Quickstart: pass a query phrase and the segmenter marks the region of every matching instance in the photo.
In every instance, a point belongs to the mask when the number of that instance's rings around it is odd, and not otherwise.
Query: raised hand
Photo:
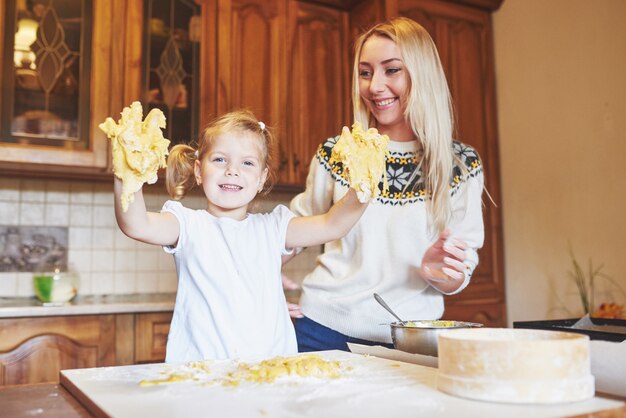
[[[430,282],[456,282],[460,285],[465,277],[466,266],[464,263],[466,256],[465,250],[468,246],[463,241],[450,237],[450,230],[444,230],[440,235],[436,242],[431,245],[424,254],[421,265],[421,273],[423,278]],[[440,285],[435,287],[441,288]]]

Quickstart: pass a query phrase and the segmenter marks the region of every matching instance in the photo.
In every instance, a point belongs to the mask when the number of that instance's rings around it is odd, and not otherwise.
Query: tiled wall
[[[119,230],[114,217],[112,184],[74,181],[58,181],[1,177],[0,182],[0,226],[51,226],[68,228],[68,262],[80,276],[80,294],[118,294],[172,292],[176,290],[177,281],[173,258],[159,247],[137,242],[127,237]],[[0,272],[0,297],[23,296],[33,296],[31,272]],[[306,250],[285,266],[284,273],[298,283],[313,267],[321,247],[314,247]],[[143,190],[148,210],[158,211],[168,197],[161,186],[148,186]],[[290,195],[273,194],[270,198],[259,202],[257,211],[267,211],[279,203],[288,203]],[[205,206],[204,197],[199,194],[186,198],[183,202],[187,207],[200,208]],[[5,248],[0,236],[0,256]]]

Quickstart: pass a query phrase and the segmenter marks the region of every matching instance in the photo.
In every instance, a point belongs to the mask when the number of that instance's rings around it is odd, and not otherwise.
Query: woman
[[[353,78],[353,103],[355,120],[365,128],[374,127],[391,138],[389,146],[391,156],[387,161],[386,173],[390,189],[371,204],[353,229],[342,239],[326,244],[317,266],[303,281],[301,307],[304,317],[297,320],[296,329],[299,351],[335,349],[347,350],[347,342],[367,344],[389,344],[391,340],[388,322],[393,319],[373,298],[373,293],[379,293],[403,319],[438,319],[444,312],[443,294],[456,294],[467,286],[478,261],[477,249],[482,246],[484,235],[481,201],[484,180],[480,160],[474,149],[453,140],[454,127],[450,94],[435,45],[424,28],[408,18],[398,18],[375,26],[357,39]],[[291,210],[299,216],[321,213],[347,192],[349,185],[338,168],[327,163],[337,138],[329,139],[320,146],[311,164],[305,191],[291,200]]]

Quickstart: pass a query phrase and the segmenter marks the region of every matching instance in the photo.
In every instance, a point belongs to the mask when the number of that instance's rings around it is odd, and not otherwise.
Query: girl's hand
[[[437,241],[427,249],[423,257],[420,270],[423,278],[430,282],[456,282],[460,285],[464,281],[466,266],[464,263],[466,256],[465,250],[468,246],[465,242],[453,238],[449,239],[450,234],[450,230],[444,230],[440,235]],[[442,286],[435,286],[439,288]]]
[[[361,182],[359,187],[360,191],[359,191],[355,187],[356,195],[357,193],[357,198],[360,203],[369,203],[372,199],[372,191],[368,183],[362,182]]]

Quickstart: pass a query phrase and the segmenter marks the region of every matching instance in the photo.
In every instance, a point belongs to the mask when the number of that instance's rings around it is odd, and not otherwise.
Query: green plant
[[[592,314],[594,309],[594,292],[596,280],[598,278],[602,278],[608,281],[618,288],[624,293],[620,286],[609,276],[602,272],[603,265],[602,264],[594,268],[591,258],[589,259],[587,272],[584,271],[577,259],[570,244],[569,247],[569,251],[572,264],[572,269],[568,272],[570,276],[574,281],[578,289],[579,294],[582,306],[585,314]]]

